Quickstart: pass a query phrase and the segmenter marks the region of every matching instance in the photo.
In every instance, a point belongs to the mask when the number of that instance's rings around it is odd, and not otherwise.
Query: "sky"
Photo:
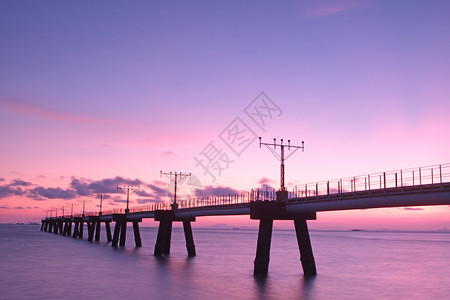
[[[267,149],[259,147],[257,136],[268,142],[290,139],[293,145],[305,144],[304,152],[298,151],[286,161],[286,182],[288,186],[392,170],[449,163],[450,60],[450,1],[367,1],[361,0],[241,1],[16,1],[0,0],[0,7],[0,198],[0,222],[38,222],[50,209],[78,203],[73,209],[80,213],[79,199],[90,199],[86,211],[98,211],[98,199],[91,199],[92,193],[107,193],[112,196],[103,203],[103,209],[125,208],[126,196],[116,189],[117,184],[141,187],[130,198],[130,207],[169,201],[173,183],[159,171],[192,173],[180,186],[179,199],[197,196],[243,193],[262,186],[279,187],[279,162]],[[450,229],[450,206],[408,209],[401,208],[318,213],[318,220],[309,222],[312,229],[396,229],[429,230]],[[198,218],[197,225],[257,226],[247,217]],[[275,226],[293,226],[279,221]]]

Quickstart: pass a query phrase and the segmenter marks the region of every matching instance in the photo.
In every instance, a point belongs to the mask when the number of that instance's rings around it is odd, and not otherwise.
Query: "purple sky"
[[[133,199],[133,203],[164,200],[161,190],[169,187],[167,178],[160,178],[159,170],[191,172],[194,176],[193,186],[216,192],[222,189],[245,191],[258,186],[265,180],[275,187],[279,184],[278,163],[266,149],[260,149],[255,139],[234,151],[224,143],[229,129],[237,124],[268,141],[275,137],[289,139],[295,144],[305,141],[305,153],[295,153],[286,164],[287,183],[291,185],[383,171],[445,163],[449,162],[450,96],[450,1],[363,1],[337,0],[333,1],[188,1],[0,1],[0,137],[3,142],[0,151],[0,222],[40,219],[45,209],[69,203],[81,195],[77,187],[108,182],[138,182],[144,190]],[[415,220],[400,226],[408,228],[419,222],[435,230],[450,225],[449,206],[406,211]],[[213,180],[197,163],[209,146],[213,145],[227,156],[229,165]],[[262,91],[272,100],[272,113],[261,128],[246,114]],[[373,216],[374,225],[384,210],[379,211],[327,213],[316,222],[333,226],[345,219]],[[106,206],[117,207],[123,204],[110,199]],[[386,210],[395,216],[403,215],[404,210]],[[101,192],[99,186],[88,191]],[[117,201],[124,196],[116,194]]]

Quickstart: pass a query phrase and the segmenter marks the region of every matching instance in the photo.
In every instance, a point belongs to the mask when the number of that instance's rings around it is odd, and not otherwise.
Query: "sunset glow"
[[[115,188],[125,184],[141,187],[131,198],[131,206],[172,201],[168,193],[173,187],[159,172],[192,172],[191,181],[180,185],[180,198],[248,192],[264,185],[279,188],[279,163],[265,147],[260,149],[256,136],[268,141],[282,138],[296,144],[305,143],[305,152],[297,151],[286,163],[286,184],[290,186],[386,171],[449,163],[450,97],[450,1],[314,1],[277,3],[253,1],[210,2],[206,1],[183,2],[135,1],[131,6],[121,2],[91,2],[3,1],[0,5],[0,135],[2,142],[0,161],[0,223],[39,222],[50,208],[65,207],[65,214],[71,214],[68,204],[96,193],[108,193],[113,196],[104,203],[104,210],[124,208],[126,196]],[[309,222],[311,229],[353,229],[450,230],[450,206],[378,209],[318,213],[318,220]],[[254,227],[258,224],[247,216],[198,218],[194,226]],[[231,142],[230,132],[237,126],[247,128],[248,137]],[[220,165],[211,164],[207,170],[201,166],[208,163],[206,152],[217,150]],[[87,211],[98,211],[98,199],[87,204]],[[292,229],[292,223],[278,222],[275,227]],[[258,117],[253,109],[257,103],[261,113]],[[153,227],[152,220],[143,223]],[[74,208],[80,214],[81,205]]]

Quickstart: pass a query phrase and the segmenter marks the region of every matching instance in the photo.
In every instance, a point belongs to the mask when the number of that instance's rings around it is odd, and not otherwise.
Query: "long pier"
[[[198,217],[209,216],[247,215],[254,220],[259,220],[259,227],[256,254],[254,262],[254,277],[267,277],[269,263],[273,220],[293,220],[299,248],[301,265],[305,276],[313,276],[317,273],[307,225],[307,221],[316,219],[317,212],[372,208],[441,205],[450,205],[450,164],[351,177],[332,181],[320,182],[293,187],[292,191],[254,190],[246,194],[181,201],[174,205],[167,204],[145,205],[128,209],[85,215],[49,217],[42,220],[41,230],[82,239],[85,223],[89,241],[100,241],[101,224],[104,224],[107,239],[113,247],[125,246],[127,224],[132,222],[136,247],[142,247],[139,224],[145,218],[152,218],[159,223],[158,235],[154,249],[154,256],[169,255],[173,222],[183,222],[187,252],[190,257],[196,255],[191,223]],[[114,221],[114,231],[111,235],[111,225]]]

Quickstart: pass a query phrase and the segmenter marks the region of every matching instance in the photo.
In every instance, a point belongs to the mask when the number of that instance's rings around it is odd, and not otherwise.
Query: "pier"
[[[168,203],[131,207],[124,211],[118,210],[107,212],[73,216],[47,217],[42,220],[41,231],[83,239],[83,226],[86,224],[88,235],[88,241],[99,241],[102,223],[105,228],[107,239],[113,247],[124,247],[128,223],[132,223],[136,247],[142,247],[139,224],[144,218],[151,218],[160,223],[154,250],[154,256],[169,255],[173,222],[183,222],[188,257],[196,255],[192,225],[198,217],[213,216],[248,215],[251,219],[259,222],[259,227],[253,273],[255,277],[265,277],[268,273],[273,222],[279,220],[291,220],[295,229],[299,250],[301,266],[305,277],[313,276],[317,274],[307,223],[316,219],[318,213],[325,211],[335,211],[356,209],[438,205],[450,205],[450,164],[441,165],[351,177],[329,181],[312,183],[294,187],[290,190],[253,190],[245,194],[180,201],[176,205]],[[111,222],[114,222],[114,234],[111,235]]]

